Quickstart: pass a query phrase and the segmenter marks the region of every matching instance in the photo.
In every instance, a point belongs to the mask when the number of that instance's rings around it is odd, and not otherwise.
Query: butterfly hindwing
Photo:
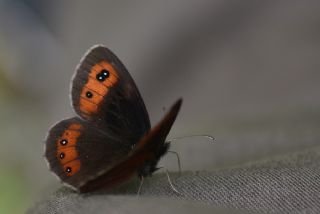
[[[120,135],[125,135],[131,140],[134,145],[150,128],[150,123],[148,114],[140,94],[132,78],[120,60],[108,49],[102,46],[95,46],[84,56],[76,70],[72,83],[72,104],[77,114],[84,119],[103,129],[107,128],[111,131]]]
[[[51,170],[64,182],[78,189],[78,188],[89,180],[97,176],[101,172],[107,170],[123,159],[131,150],[131,142],[122,137],[116,136],[107,130],[103,131],[80,118],[75,117],[61,121],[50,130],[46,140],[46,146],[45,155]]]

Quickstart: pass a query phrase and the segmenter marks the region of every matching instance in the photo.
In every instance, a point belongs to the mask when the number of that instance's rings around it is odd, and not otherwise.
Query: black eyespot
[[[66,170],[67,173],[71,173],[72,172],[72,168],[71,167],[67,167]]]
[[[110,76],[108,75],[110,75],[108,70],[104,69],[102,70],[101,71],[101,72],[96,75],[96,79],[101,82],[106,81],[104,80]]]
[[[89,91],[86,92],[86,97],[88,98],[92,98],[93,96],[93,94]]]
[[[64,146],[69,142],[65,139],[62,139],[60,142],[61,145]]]
[[[60,159],[62,159],[66,156],[65,155],[62,151],[62,153],[60,153],[59,157],[60,155]]]

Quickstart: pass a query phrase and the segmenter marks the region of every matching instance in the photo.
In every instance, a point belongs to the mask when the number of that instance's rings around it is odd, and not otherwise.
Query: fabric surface
[[[162,210],[151,211],[155,213],[181,212],[186,213],[202,212],[219,213],[232,212],[223,208],[229,208],[233,211],[267,213],[320,213],[320,147],[315,147],[304,151],[286,155],[267,160],[259,161],[231,168],[214,171],[184,172],[180,175],[176,173],[170,173],[170,177],[174,187],[179,191],[179,195],[173,191],[164,173],[157,174],[145,180],[139,197],[136,193],[140,182],[136,179],[109,192],[102,192],[91,194],[81,195],[65,187],[61,188],[47,199],[39,203],[29,210],[30,213],[119,213],[150,213],[154,204],[162,203],[166,206],[159,206]]]

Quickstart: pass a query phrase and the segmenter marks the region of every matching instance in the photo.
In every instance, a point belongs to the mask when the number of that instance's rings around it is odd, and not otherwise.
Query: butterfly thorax
[[[168,143],[163,143],[157,152],[154,159],[150,161],[146,161],[144,165],[139,169],[138,170],[138,176],[141,177],[141,176],[144,177],[151,176],[155,171],[159,169],[157,166],[157,164],[162,156],[166,154],[170,146],[170,144]]]

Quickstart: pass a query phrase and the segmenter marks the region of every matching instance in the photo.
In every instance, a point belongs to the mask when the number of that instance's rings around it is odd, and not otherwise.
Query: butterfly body
[[[159,159],[167,152],[169,145],[165,140],[179,111],[182,101],[178,100],[159,123],[152,128],[146,108],[139,92],[132,78],[120,60],[108,49],[102,46],[95,46],[85,54],[77,68],[72,82],[71,93],[73,107],[78,116],[61,121],[52,127],[46,140],[45,156],[49,164],[49,168],[65,183],[82,192],[88,192],[103,188],[112,187],[125,181],[136,175],[144,177],[151,175],[156,169]]]

